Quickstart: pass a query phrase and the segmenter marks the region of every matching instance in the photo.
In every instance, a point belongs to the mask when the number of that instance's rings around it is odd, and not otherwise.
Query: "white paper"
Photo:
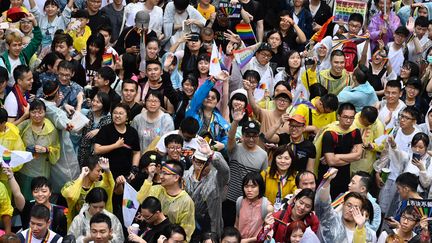
[[[212,50],[210,61],[209,71],[209,75],[213,76],[217,76],[221,72],[220,59],[219,52],[215,43],[213,41]]]
[[[389,135],[386,134],[382,135],[375,139],[374,142],[379,145],[380,145],[385,141],[387,140],[388,136]]]
[[[300,243],[320,243],[319,239],[318,238],[314,232],[312,231],[310,227],[308,227],[304,233],[302,239],[301,237]]]
[[[71,122],[73,126],[72,132],[76,132],[80,131],[83,127],[89,123],[89,119],[80,112],[75,112],[72,117]]]

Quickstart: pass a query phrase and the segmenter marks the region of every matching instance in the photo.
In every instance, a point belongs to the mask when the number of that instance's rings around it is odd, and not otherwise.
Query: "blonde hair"
[[[404,243],[404,239],[400,236],[396,234],[393,234],[389,235],[386,239],[385,243]]]
[[[22,37],[23,37],[21,33],[16,31],[11,31],[11,32],[7,34],[5,39],[7,44],[9,45],[13,42],[22,42]]]

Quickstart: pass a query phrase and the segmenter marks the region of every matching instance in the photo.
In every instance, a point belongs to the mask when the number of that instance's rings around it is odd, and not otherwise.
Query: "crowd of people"
[[[360,1],[365,8],[338,20],[333,11],[343,1],[323,0],[144,0],[1,0],[0,5],[0,131],[0,243],[49,242],[119,243],[126,242],[200,242],[207,243],[290,242],[362,243],[367,242],[431,242],[432,180],[432,3],[423,1],[389,0]],[[32,154],[32,160],[18,166],[10,166],[21,150]],[[123,207],[137,209],[133,224],[126,223]],[[139,205],[134,205],[122,195],[134,187]]]

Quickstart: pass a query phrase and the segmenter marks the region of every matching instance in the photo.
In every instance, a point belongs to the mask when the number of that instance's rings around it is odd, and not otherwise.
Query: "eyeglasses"
[[[291,124],[290,122],[289,127],[292,128],[298,129],[304,127],[304,125],[299,125]]]
[[[276,99],[277,102],[283,103],[287,103],[291,102],[287,99],[281,98]]]
[[[150,99],[145,101],[148,103],[152,103],[155,104],[160,103],[160,101],[155,99],[151,100]]]
[[[151,214],[150,216],[146,217],[143,216],[143,218],[147,221],[151,219],[155,214],[156,213]]]
[[[266,53],[265,54],[262,50],[260,53],[259,51],[259,55],[260,55],[265,58],[270,59],[272,58],[272,54]]]
[[[168,150],[173,151],[181,151],[182,149],[182,147],[168,147]]]
[[[400,116],[399,114],[399,119],[402,120],[415,120],[415,119],[405,115],[401,114]]]
[[[416,218],[410,217],[409,217],[404,214],[404,215],[401,216],[401,221],[405,220],[413,222],[416,222],[418,220]]]
[[[245,134],[244,137],[247,138],[251,139],[256,138],[260,135],[257,134]]]
[[[71,74],[59,73],[58,72],[58,76],[61,77],[70,78],[72,75]]]

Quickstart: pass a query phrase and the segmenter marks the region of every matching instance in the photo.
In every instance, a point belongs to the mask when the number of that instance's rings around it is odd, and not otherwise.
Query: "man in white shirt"
[[[428,18],[423,16],[419,16],[415,21],[414,30],[414,32],[412,36],[409,40],[407,44],[408,52],[408,60],[414,62],[419,65],[420,65],[421,62],[423,58],[422,59],[423,48],[428,41],[429,39],[427,34],[428,30],[429,23]]]
[[[13,70],[13,75],[16,82],[11,91],[6,98],[4,106],[8,113],[8,122],[11,122],[17,125],[28,118],[29,114],[29,105],[27,101],[29,96],[26,96],[26,93],[32,89],[33,75],[29,67],[25,65],[19,65]]]
[[[402,94],[400,81],[392,80],[386,83],[386,85],[384,90],[384,94],[385,98],[381,102],[377,103],[377,108],[379,112],[378,115],[378,119],[382,122],[386,129],[389,128],[393,128],[397,126],[399,113],[402,110],[407,106],[405,104],[400,98]]]

